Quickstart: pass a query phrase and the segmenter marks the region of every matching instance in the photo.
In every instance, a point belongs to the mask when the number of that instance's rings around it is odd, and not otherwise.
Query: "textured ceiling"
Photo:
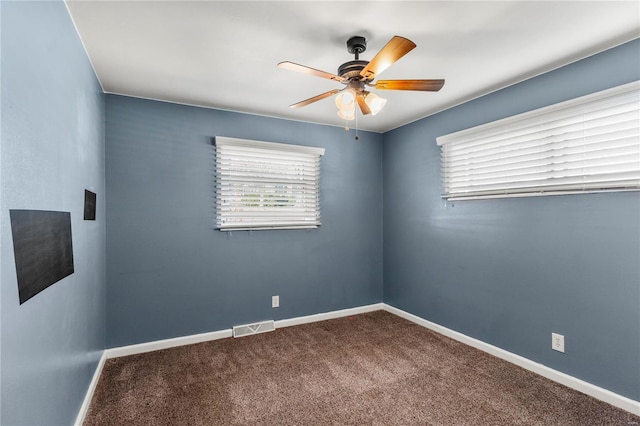
[[[337,82],[277,68],[276,63],[287,60],[334,73],[341,64],[354,58],[346,49],[346,40],[355,34],[367,37],[368,47],[359,59],[370,60],[393,35],[401,35],[415,42],[417,47],[385,71],[379,78],[388,79],[446,78],[445,86],[440,92],[376,91],[389,101],[377,116],[358,117],[358,128],[379,132],[386,131],[622,43],[640,36],[640,1],[534,1],[425,1],[421,2],[383,1],[338,2],[272,1],[99,1],[81,0],[66,3],[105,92],[339,126],[344,126],[331,97],[300,109],[289,109],[289,105],[343,85]]]

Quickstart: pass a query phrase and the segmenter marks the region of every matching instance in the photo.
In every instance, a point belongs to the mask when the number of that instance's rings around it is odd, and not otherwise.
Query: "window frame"
[[[630,83],[446,135],[436,138],[437,144],[441,147],[443,198],[450,200],[535,196],[620,191],[637,191],[640,187],[640,80]],[[624,144],[627,153],[615,154],[618,158],[604,161],[601,174],[593,164],[598,160],[594,154],[577,153],[580,146],[584,152],[595,145],[593,135],[601,129],[606,129],[607,137],[604,133],[597,135],[598,153],[613,157],[611,145]],[[612,130],[622,118],[621,110],[625,110],[625,138]],[[513,153],[523,156],[518,159],[518,166],[513,159],[504,159]],[[527,159],[527,183],[523,177],[525,164],[520,158]],[[540,152],[525,155],[525,148],[533,152],[537,146]],[[604,172],[611,173],[615,177],[604,177]],[[582,125],[582,134],[574,128]]]
[[[215,175],[216,229],[222,231],[293,229],[314,229],[321,226],[320,202],[320,167],[325,148],[216,136],[214,140],[215,150]]]

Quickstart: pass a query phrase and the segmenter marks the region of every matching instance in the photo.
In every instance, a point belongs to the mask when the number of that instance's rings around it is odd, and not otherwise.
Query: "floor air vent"
[[[271,331],[275,331],[275,324],[273,320],[250,324],[235,326],[233,328],[233,337],[240,337],[260,333]]]

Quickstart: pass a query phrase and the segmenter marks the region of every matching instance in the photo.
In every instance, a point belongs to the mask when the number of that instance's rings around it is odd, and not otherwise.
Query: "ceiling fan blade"
[[[287,61],[281,62],[276,65],[281,68],[303,73],[329,79],[340,82],[345,81],[345,79],[337,75],[298,64]]]
[[[375,83],[375,88],[383,90],[403,90],[426,91],[439,91],[443,86],[446,80],[442,79],[432,79],[430,80],[380,80]]]
[[[399,59],[416,47],[415,43],[403,37],[398,36],[394,36],[361,71],[360,75],[366,79],[371,80],[377,75],[378,75]]]
[[[290,104],[289,108],[299,108],[321,100],[336,94],[341,91],[337,89],[333,90],[329,91],[313,97],[299,102],[291,105]]]
[[[363,115],[367,115],[371,113],[371,111],[369,107],[365,102],[365,98],[364,94],[360,93],[359,93],[356,98],[361,111]]]

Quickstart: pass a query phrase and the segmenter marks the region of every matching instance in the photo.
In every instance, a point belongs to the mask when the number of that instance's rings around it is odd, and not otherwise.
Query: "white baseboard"
[[[346,309],[311,315],[275,321],[276,329],[286,327],[321,321],[360,314],[384,309],[384,303],[377,303],[375,304],[367,305],[359,307]]]
[[[519,366],[554,381],[622,409],[636,415],[640,415],[640,402],[631,399],[584,381],[528,359],[479,340],[434,323],[387,304],[383,304],[384,310],[460,342],[478,349]]]
[[[175,347],[209,341],[225,338],[232,337],[232,329],[225,329],[223,330],[215,331],[180,337],[160,340],[138,344],[131,345],[107,349],[105,351],[107,359],[137,354]]]
[[[107,349],[105,351],[107,359],[137,354],[175,347],[225,338],[232,337],[232,328],[222,330],[180,337],[149,342]],[[311,315],[275,321],[276,329],[291,326],[331,319],[384,309],[382,303],[379,303],[370,305]]]
[[[95,370],[91,381],[88,388],[84,399],[74,424],[76,426],[81,426],[83,424],[96,388],[106,360],[105,350],[103,351],[101,357]]]

